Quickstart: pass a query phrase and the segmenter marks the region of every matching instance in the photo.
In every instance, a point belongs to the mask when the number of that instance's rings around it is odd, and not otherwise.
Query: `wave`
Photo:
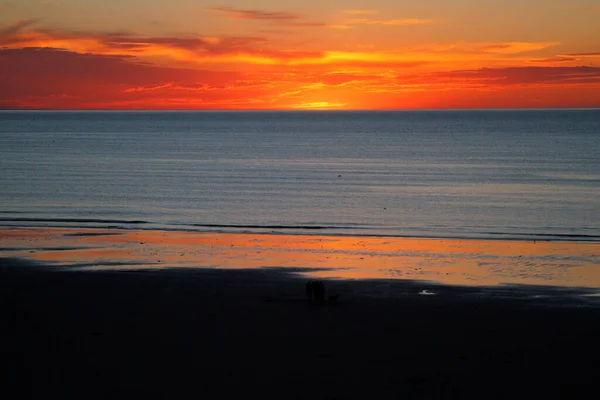
[[[589,240],[600,240],[600,235],[582,234],[551,233],[531,233],[509,232],[482,232],[483,235],[504,236],[517,237],[515,236],[521,237],[544,238],[552,239],[553,238],[561,238]]]
[[[224,228],[247,229],[261,229],[306,230],[322,230],[357,229],[357,228],[362,230],[367,229],[373,229],[373,228],[362,226],[350,226],[328,225],[330,226],[322,225],[264,225],[242,224],[190,224],[189,226],[204,228]]]
[[[315,235],[347,236],[425,238],[448,239],[466,239],[489,240],[499,239],[506,240],[573,241],[600,241],[600,235],[568,233],[539,233],[512,231],[508,232],[492,231],[482,231],[474,230],[469,232],[446,230],[431,230],[424,228],[407,229],[403,227],[377,226],[358,224],[332,225],[301,225],[265,224],[207,224],[195,223],[182,225],[182,229],[189,230],[184,227],[191,227],[211,230],[217,230],[221,232],[239,232],[239,230],[254,230],[291,231],[290,235],[295,231],[321,231]]]
[[[0,222],[37,222],[44,223],[42,222],[55,223],[88,223],[117,224],[121,223],[126,224],[146,224],[150,222],[141,220],[127,220],[105,219],[74,218],[28,218],[24,217],[20,218],[0,218]]]
[[[596,242],[600,241],[600,235],[582,233],[538,232],[520,232],[515,230],[505,231],[486,231],[475,229],[470,231],[446,229],[430,229],[423,227],[397,227],[347,223],[343,225],[331,224],[241,224],[231,223],[227,224],[201,223],[165,223],[140,220],[89,218],[44,218],[22,217],[0,217],[0,224],[4,223],[8,226],[17,226],[21,223],[26,226],[55,227],[90,228],[124,230],[130,229],[176,231],[199,232],[244,233],[248,232],[265,233],[269,231],[285,234],[306,234],[342,236],[371,237],[394,237],[447,239],[502,240],[574,241],[583,241]],[[72,235],[95,235],[95,233],[81,233]]]

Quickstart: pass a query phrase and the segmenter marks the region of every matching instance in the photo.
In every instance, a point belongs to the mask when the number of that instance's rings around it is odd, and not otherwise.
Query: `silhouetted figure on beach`
[[[305,292],[307,297],[308,302],[312,302],[314,298],[314,281],[308,281],[306,284],[305,288]]]
[[[322,281],[318,281],[315,283],[314,290],[314,302],[318,304],[324,304],[325,300],[325,289],[324,285]]]
[[[325,304],[325,289],[324,285],[322,281],[308,281],[305,286],[305,291],[308,301],[312,303],[319,304]]]

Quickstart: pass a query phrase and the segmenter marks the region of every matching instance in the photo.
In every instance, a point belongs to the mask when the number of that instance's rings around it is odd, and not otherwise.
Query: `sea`
[[[21,226],[135,229],[293,234],[494,239],[600,241],[600,109],[557,109],[549,110],[339,111],[0,111],[0,226]]]

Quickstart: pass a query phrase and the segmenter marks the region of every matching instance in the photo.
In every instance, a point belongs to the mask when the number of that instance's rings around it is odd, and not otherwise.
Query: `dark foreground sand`
[[[553,301],[542,298],[532,299],[534,288],[473,289],[445,287],[432,297],[417,294],[425,286],[412,282],[325,281],[328,292],[341,294],[339,305],[313,306],[304,301],[304,281],[277,270],[230,271],[212,270],[174,270],[123,272],[57,271],[14,259],[3,259],[0,265],[0,288],[2,364],[2,386],[3,398],[76,398],[85,399],[158,398],[403,399],[471,398],[476,399],[565,399],[596,398],[600,372],[600,307],[569,292],[558,291]],[[391,285],[402,295],[390,298],[368,296],[370,286]]]

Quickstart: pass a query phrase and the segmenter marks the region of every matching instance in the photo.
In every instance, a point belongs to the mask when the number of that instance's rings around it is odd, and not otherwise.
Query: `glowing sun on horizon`
[[[334,103],[326,101],[319,102],[305,102],[292,106],[297,109],[312,109],[316,110],[323,109],[329,109],[342,108],[346,106],[346,103]]]

